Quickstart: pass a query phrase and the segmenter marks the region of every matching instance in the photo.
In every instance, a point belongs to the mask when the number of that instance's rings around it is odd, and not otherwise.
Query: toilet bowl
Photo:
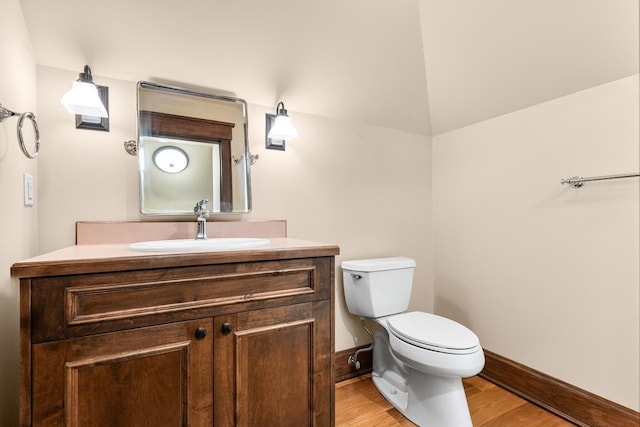
[[[374,334],[373,365],[372,379],[376,387],[385,398],[408,419],[421,426],[456,427],[472,426],[464,389],[462,378],[478,374],[484,366],[484,354],[478,338],[471,330],[452,320],[433,314],[415,311],[407,312],[415,265],[415,260],[403,257],[368,259],[342,262],[345,296],[349,311],[363,318],[375,321],[380,327]]]

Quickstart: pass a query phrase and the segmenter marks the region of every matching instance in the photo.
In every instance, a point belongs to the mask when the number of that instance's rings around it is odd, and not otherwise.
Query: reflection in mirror
[[[247,212],[251,211],[250,178],[250,167],[247,136],[247,106],[243,99],[146,82],[138,82],[138,159],[141,201],[141,213],[149,215],[194,215],[194,204],[203,198],[208,200],[210,213]]]
[[[170,144],[156,149],[153,154],[153,164],[163,171],[169,173],[175,173],[182,172],[188,165],[188,155],[185,151],[174,144]]]

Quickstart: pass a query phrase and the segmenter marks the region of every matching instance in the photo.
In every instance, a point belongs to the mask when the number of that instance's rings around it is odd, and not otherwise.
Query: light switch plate
[[[34,193],[33,176],[25,173],[23,176],[24,206],[34,206]]]

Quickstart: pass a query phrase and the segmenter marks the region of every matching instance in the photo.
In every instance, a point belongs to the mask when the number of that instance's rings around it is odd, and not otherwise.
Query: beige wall
[[[94,82],[109,87],[110,132],[76,129],[74,116],[68,113],[60,103],[61,96],[70,88],[78,73],[38,66],[37,70],[38,88],[38,104],[40,113],[40,129],[43,140],[39,164],[38,196],[40,200],[39,227],[39,251],[43,253],[75,244],[75,232],[74,225],[76,220],[114,220],[137,219],[138,204],[137,159],[124,151],[123,142],[136,138],[136,83],[102,78],[94,73]]]
[[[34,207],[24,207],[22,189],[24,173],[29,173],[37,180],[37,160],[29,160],[23,155],[18,146],[16,134],[17,117],[11,117],[0,123],[0,394],[0,425],[10,427],[18,423],[19,318],[18,283],[11,280],[9,269],[14,262],[36,254],[38,198]],[[36,101],[36,70],[34,58],[18,0],[0,0],[0,26],[3,35],[0,39],[0,103],[15,112],[33,111],[39,118]],[[31,124],[26,120],[24,127],[25,141],[29,149],[33,150],[33,133]]]
[[[288,221],[288,233],[291,237],[337,244],[342,248],[336,267],[342,259],[399,255],[413,256],[419,263],[412,307],[431,310],[432,278],[430,141],[428,137],[350,122],[327,119],[295,112],[295,106],[286,104],[301,136],[288,144],[286,152],[264,149],[264,115],[274,108],[249,105],[249,139],[252,152],[261,157],[252,168],[253,210],[252,214],[216,216],[212,219],[284,219]],[[41,156],[39,168],[40,194],[40,251],[45,252],[74,244],[74,222],[80,220],[143,220],[138,213],[138,191],[136,158],[127,154],[121,145],[124,140],[135,138],[136,83],[103,78],[93,72],[95,83],[109,86],[111,132],[103,132],[75,129],[74,120],[59,103],[59,99],[77,77],[75,73],[46,67],[38,67],[38,101],[41,112],[41,130],[48,143]],[[349,348],[369,341],[358,320],[346,313],[341,284],[341,270],[336,268],[336,350]]]
[[[253,195],[254,211],[250,217],[256,219],[283,218],[287,220],[289,236],[338,244],[342,250],[336,261],[336,351],[369,342],[369,338],[363,333],[359,320],[348,313],[344,302],[340,264],[342,260],[399,255],[414,257],[418,264],[412,298],[411,308],[431,311],[432,305],[431,179],[431,143],[428,137],[375,127],[299,114],[289,111],[301,136],[288,144],[285,152],[264,149],[264,114],[267,110],[250,106],[252,152],[260,154],[260,159],[252,168]]]
[[[433,142],[434,178],[435,311],[469,325],[480,337],[483,347],[636,410],[639,402],[639,245],[639,187],[637,178],[584,184],[580,189],[560,185],[560,179],[576,175],[595,176],[639,171],[638,79],[636,75],[434,137]]]

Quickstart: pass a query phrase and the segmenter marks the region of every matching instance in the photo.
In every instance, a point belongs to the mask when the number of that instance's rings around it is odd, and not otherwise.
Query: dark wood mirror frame
[[[205,142],[219,145],[221,160],[220,169],[221,181],[220,208],[221,212],[231,212],[233,208],[232,196],[233,192],[231,174],[232,162],[231,149],[232,131],[235,124],[231,123],[169,114],[165,113],[142,110],[139,112],[140,128],[140,134],[155,137],[161,137],[192,141]]]

